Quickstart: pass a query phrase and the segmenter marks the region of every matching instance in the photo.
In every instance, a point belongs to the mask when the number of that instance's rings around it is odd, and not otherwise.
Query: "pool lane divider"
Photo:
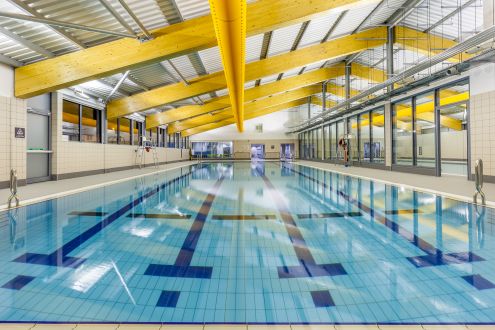
[[[356,200],[339,190],[336,190],[336,193],[343,197],[345,200],[354,205],[364,212],[373,216],[377,221],[403,238],[424,252],[426,255],[422,256],[406,257],[414,266],[418,268],[444,265],[468,263],[480,261],[484,261],[485,259],[471,252],[463,252],[445,253],[423,239],[412,233],[397,223],[380,214],[373,209]],[[312,177],[294,169],[290,168],[291,171],[313,182],[321,185],[325,189],[330,189],[330,191],[334,191],[333,187]]]
[[[277,209],[284,224],[299,262],[299,265],[295,266],[281,266],[277,267],[279,278],[299,278],[308,277],[331,276],[346,275],[347,273],[341,263],[323,264],[317,264],[311,252],[308,247],[306,242],[293,217],[287,206],[279,192],[267,177],[261,172],[258,173],[268,188]]]
[[[220,177],[213,186],[203,202],[193,222],[173,265],[155,264],[150,264],[144,274],[149,276],[172,277],[198,278],[203,279],[210,279],[212,275],[212,267],[206,266],[191,266],[191,262],[194,254],[205,223],[212,206],[214,200],[225,177]]]
[[[192,172],[188,172],[159,186],[152,189],[103,219],[102,221],[94,225],[62,246],[50,254],[26,253],[13,260],[13,262],[50,266],[76,268],[86,261],[87,259],[67,256],[70,253],[82,245],[101,231],[147,199],[151,197],[167,187],[179,182],[192,174]]]

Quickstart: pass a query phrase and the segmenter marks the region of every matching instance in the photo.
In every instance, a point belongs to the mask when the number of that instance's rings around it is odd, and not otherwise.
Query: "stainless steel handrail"
[[[482,159],[478,159],[475,164],[475,193],[473,197],[473,203],[477,204],[478,202],[478,195],[482,197],[481,198],[482,205],[486,205],[486,200],[484,192],[482,191],[483,183],[483,163]]]
[[[18,207],[20,202],[19,198],[17,194],[17,173],[15,169],[11,169],[10,176],[10,190],[11,194],[9,198],[8,199],[8,208],[11,208],[11,203],[14,198],[16,202],[16,207]]]

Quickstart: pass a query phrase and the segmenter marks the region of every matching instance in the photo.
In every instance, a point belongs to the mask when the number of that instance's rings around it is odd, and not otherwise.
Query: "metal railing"
[[[478,202],[478,194],[481,198],[482,205],[486,205],[486,200],[484,192],[482,191],[483,185],[483,163],[482,159],[478,159],[475,164],[475,193],[473,197],[473,203],[477,204]]]
[[[8,208],[11,208],[11,204],[13,199],[15,199],[16,203],[16,207],[18,207],[20,202],[19,198],[17,194],[17,173],[15,169],[11,169],[10,176],[10,190],[11,194],[9,198],[8,199]]]

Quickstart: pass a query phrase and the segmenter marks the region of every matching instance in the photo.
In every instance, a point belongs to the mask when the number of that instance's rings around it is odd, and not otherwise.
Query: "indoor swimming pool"
[[[212,162],[195,164],[0,213],[0,320],[4,322],[41,322],[220,323],[356,323],[495,323],[495,253],[494,210],[443,197],[293,164],[274,162]]]

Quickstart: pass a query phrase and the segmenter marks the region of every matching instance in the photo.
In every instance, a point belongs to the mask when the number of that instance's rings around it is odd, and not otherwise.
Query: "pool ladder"
[[[484,192],[482,191],[483,183],[483,163],[482,159],[478,159],[475,164],[475,193],[473,197],[473,202],[474,204],[478,204],[478,194],[481,198],[481,201],[482,205],[486,205],[486,200]]]
[[[18,207],[20,202],[19,198],[17,194],[17,173],[15,169],[11,169],[10,174],[10,190],[11,194],[8,199],[8,208],[11,208],[12,200],[16,199],[15,200],[16,204],[16,207]]]

